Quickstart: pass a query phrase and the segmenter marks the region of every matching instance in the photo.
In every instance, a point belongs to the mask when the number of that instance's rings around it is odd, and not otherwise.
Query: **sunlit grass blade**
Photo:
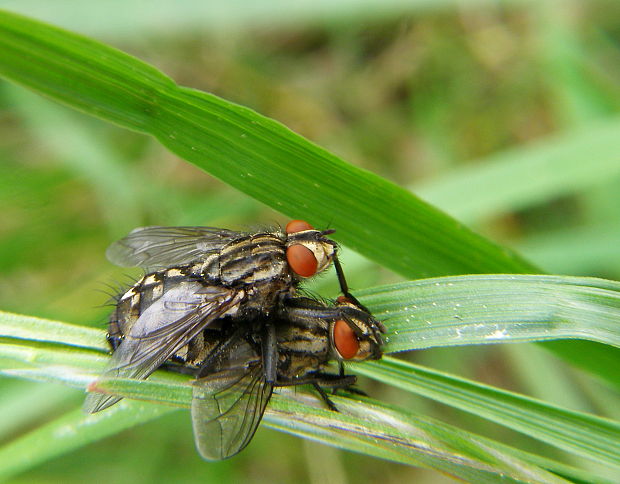
[[[569,338],[581,338],[620,347],[620,283],[603,279],[563,276],[494,274],[446,277],[413,281],[361,290],[359,294],[375,316],[385,323],[389,330],[385,352],[393,352],[442,346],[507,342],[522,342]],[[52,321],[0,312],[0,336],[56,342],[91,348],[105,349],[101,331]]]
[[[386,348],[388,352],[454,345],[534,341],[565,338],[582,338],[620,347],[620,283],[603,279],[562,276],[528,275],[506,275],[496,274],[446,277],[413,281],[363,290],[358,293],[374,314],[388,326],[390,332]]]
[[[586,369],[604,379],[615,387],[620,388],[616,369],[620,366],[620,354],[617,349],[620,331],[620,283],[602,279],[536,275],[474,275],[422,280],[372,288],[357,292],[377,317],[385,322],[390,331],[386,348],[388,352],[453,345],[546,340],[544,347],[563,357],[567,361]],[[606,347],[587,341],[574,341],[584,339],[615,346]],[[549,341],[556,338],[570,338],[571,340]]]
[[[377,451],[371,443],[361,442],[358,435],[353,435],[351,443],[354,447],[342,446],[342,436],[337,433],[342,423],[328,424],[329,429],[335,427],[336,433],[332,434],[316,421],[326,416],[337,417],[330,412],[325,412],[314,397],[304,392],[281,389],[274,396],[266,412],[264,423],[268,426],[296,435],[313,439],[333,446],[357,451],[375,456]],[[121,394],[127,397],[188,408],[192,393],[191,386],[187,381],[172,380],[172,375],[159,372],[159,380],[140,381],[124,379],[100,379],[96,388],[102,391]],[[539,467],[550,470],[560,475],[590,482],[608,482],[606,479],[547,458],[525,452],[485,438],[464,433],[465,438],[471,437],[478,443],[488,448],[499,449],[502,456],[511,456]],[[374,408],[378,415],[388,416],[389,425],[395,426],[395,421],[406,419],[405,427],[411,425],[411,419],[405,418],[402,410],[395,410],[366,398],[361,402],[336,396],[332,396],[338,403],[339,408],[347,408],[366,422],[368,415],[365,408]],[[418,416],[413,419],[424,435],[430,429],[428,438],[434,436],[440,439],[459,439],[461,435],[460,431],[435,420]],[[388,454],[384,458],[406,463],[402,453]],[[417,456],[423,460],[418,465],[430,462],[429,467],[437,469],[437,462],[433,463],[433,458],[427,461],[421,456]],[[290,418],[297,414],[296,422],[292,423]],[[356,427],[354,433],[359,435],[359,427]],[[385,452],[384,448],[379,447],[380,452]],[[383,436],[390,440],[384,431]],[[314,417],[316,411],[320,416]],[[425,451],[423,446],[419,451]]]
[[[17,343],[7,342],[0,340],[0,373],[8,376],[55,383],[60,383],[84,390],[88,384],[97,378],[107,359],[104,355],[75,347],[52,345],[30,341]]]
[[[407,414],[402,411],[365,399],[360,401],[342,397],[333,397],[340,412],[334,412],[321,408],[320,400],[302,392],[279,389],[265,415],[265,420],[268,426],[313,439],[341,448],[371,455],[406,464],[431,468],[474,482],[494,482],[498,474],[503,474],[512,480],[527,480],[535,478],[538,482],[560,482],[554,476],[484,442],[478,437],[433,420]],[[191,385],[186,383],[171,384],[167,382],[138,381],[126,379],[100,380],[97,386],[100,390],[130,397],[187,407],[191,400]]]
[[[266,416],[267,425],[343,448],[382,457],[399,462],[425,466],[478,482],[484,482],[499,469],[510,475],[526,472],[543,482],[556,482],[539,469],[524,464],[521,459],[561,470],[568,475],[580,475],[578,471],[554,462],[535,458],[503,446],[501,451],[497,451],[498,445],[427,419],[407,418],[396,428],[385,428],[378,416],[385,415],[389,424],[393,427],[399,413],[376,404],[372,408],[368,401],[358,402],[336,397],[338,406],[358,414],[357,418],[327,411],[295,401],[310,398],[299,392],[293,399],[276,395]],[[125,402],[103,413],[88,417],[78,412],[73,412],[6,445],[0,451],[0,475],[6,477],[41,462],[172,410],[167,406],[156,406]],[[81,387],[88,378],[92,378],[92,372],[102,368],[105,358],[83,349],[65,349],[43,346],[20,348],[20,345],[0,345],[0,354],[23,360],[24,365],[32,368],[7,372],[12,375],[59,382]],[[191,387],[186,377],[158,371],[150,381],[121,380],[101,380],[96,387],[101,390],[122,394],[129,397],[187,407],[191,398]],[[375,424],[368,426],[368,411],[374,408]],[[32,353],[40,353],[39,358],[33,360]],[[54,440],[47,438],[51,433],[55,436]],[[72,362],[76,364],[75,368],[69,369]],[[457,443],[465,446],[462,450]],[[138,412],[142,417],[136,418]]]
[[[560,478],[522,460],[504,446],[503,450],[492,441],[458,429],[433,419],[423,417],[367,399],[359,401],[338,397],[334,400],[341,413],[300,406],[298,401],[313,402],[306,396],[305,400],[298,399],[282,408],[277,400],[272,407],[272,414],[267,416],[268,424],[331,445],[339,447],[360,451],[399,462],[431,468],[469,482],[495,482],[499,479],[542,482],[565,482]]]
[[[520,395],[388,357],[380,361],[356,366],[356,372],[471,413],[513,429],[557,447],[616,468],[620,469],[620,424],[585,413],[575,412]]]
[[[353,249],[409,277],[463,273],[498,272],[530,272],[534,268],[518,256],[486,240],[403,189],[378,176],[350,165],[279,124],[251,110],[199,91],[181,87],[155,69],[134,58],[91,40],[6,12],[0,12],[0,75],[71,106],[125,127],[154,136],[173,152],[236,188],[272,207],[295,218],[304,217],[319,227],[334,226],[338,228],[338,238]]]
[[[486,480],[492,475],[503,474],[519,476],[527,472],[538,476],[542,482],[556,482],[539,477],[547,475],[544,471],[492,452],[484,446],[472,444],[467,437],[465,449],[453,448],[446,441],[451,432],[439,435],[430,440],[409,424],[405,429],[384,429],[380,421],[370,426],[364,417],[350,418],[320,409],[312,410],[304,407],[284,412],[287,417],[276,427],[282,426],[299,435],[307,435],[309,431],[317,439],[344,448],[414,465],[422,465],[465,477]],[[0,449],[0,476],[7,476],[26,468],[32,464],[68,451],[130,426],[134,412],[121,412],[128,408],[122,404],[117,410],[86,417],[73,414],[34,431]],[[104,357],[86,349],[55,346],[32,342],[26,345],[0,344],[0,372],[11,376],[63,383],[82,388],[93,378],[93,372],[102,369]],[[191,399],[191,387],[186,377],[159,372],[149,381],[121,380],[102,380],[97,383],[97,389],[141,399],[151,400],[181,406],[188,406]],[[58,442],[50,449],[46,436],[59,434],[59,428],[70,429],[67,441]],[[100,414],[105,420],[105,425],[92,429],[89,422],[99,422]],[[147,412],[147,420],[161,414],[157,412],[151,417]],[[458,434],[452,437],[460,441],[464,438]],[[343,399],[339,399],[339,405],[348,405]],[[363,408],[369,408],[366,403],[357,404]],[[472,446],[478,450],[470,456]],[[391,416],[388,422],[393,422],[395,416]],[[32,452],[36,452],[37,458],[32,457]],[[311,413],[319,412],[319,418]],[[36,447],[32,442],[40,442]],[[33,450],[25,452],[33,446]]]
[[[44,342],[50,342],[80,347],[107,350],[104,332],[98,329],[35,317],[0,311],[0,338],[11,338]]]
[[[284,426],[301,435],[313,434],[313,438],[333,444],[337,442],[349,449],[364,452],[402,462],[427,466],[467,478],[481,479],[489,472],[496,472],[496,466],[509,473],[526,472],[521,464],[517,464],[500,452],[501,456],[487,454],[494,446],[472,444],[470,435],[445,429],[433,438],[441,438],[441,446],[435,441],[420,446],[418,430],[409,423],[403,428],[409,429],[404,433],[398,427],[386,433],[385,422],[394,422],[394,414],[384,422],[379,422],[380,428],[367,428],[367,415],[368,402],[362,402],[357,410],[360,421],[341,421],[334,423],[332,419],[345,417],[318,409],[319,417],[313,417],[312,411],[307,415],[303,409],[293,411],[297,418],[274,421],[276,426]],[[16,338],[15,333],[11,339],[5,338],[0,347],[0,371],[11,376],[63,383],[82,389],[96,377],[103,367],[107,357],[90,349],[49,343],[50,335],[42,342]],[[97,389],[126,395],[134,398],[151,400],[185,407],[191,398],[190,386],[186,377],[157,371],[150,381],[119,380],[102,380],[97,383]],[[42,326],[48,325],[54,332],[60,323],[40,319]],[[465,447],[444,447],[447,438],[450,443],[455,439]],[[338,399],[338,405],[349,409],[349,399]],[[79,335],[78,327],[66,325],[62,334],[73,330]],[[471,445],[478,450],[474,456],[467,454],[472,451]],[[466,462],[454,456],[466,454]],[[427,424],[438,431],[438,423]],[[467,459],[474,459],[478,464],[470,463]],[[277,410],[277,397],[273,408]],[[416,419],[416,425],[423,425]],[[358,370],[365,365],[357,365]],[[379,436],[385,437],[385,443]],[[23,444],[13,443],[19,447]]]

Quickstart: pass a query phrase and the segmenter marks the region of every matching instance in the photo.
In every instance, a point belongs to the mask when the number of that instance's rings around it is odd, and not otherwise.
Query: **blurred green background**
[[[346,160],[405,186],[490,238],[514,248],[548,272],[620,279],[620,9],[615,1],[362,1],[301,3],[270,1],[205,3],[201,2],[51,2],[33,1],[0,1],[0,6],[88,35],[155,65],[180,84],[204,90],[252,108],[279,121]],[[283,222],[285,218],[168,153],[156,141],[79,114],[5,82],[0,83],[0,309],[105,328],[111,286],[126,284],[131,271],[113,268],[103,254],[108,244],[139,225],[210,225],[237,228]],[[409,482],[448,482],[448,477],[339,451],[270,430],[259,430],[252,444],[240,455],[223,463],[203,463],[194,451],[188,412],[180,411],[47,463],[17,478],[15,482],[150,482]],[[618,418],[620,411],[606,404],[606,388],[531,345],[424,350],[410,356],[420,363],[580,409]],[[7,441],[80,404],[83,394],[66,388],[0,379],[0,414],[17,405],[22,418],[0,423]],[[367,384],[362,386],[372,395],[535,451],[539,445],[468,415],[401,394],[395,390]],[[359,257],[345,251],[343,259],[353,289],[395,279],[388,272],[357,270]],[[315,290],[334,296],[336,288],[319,286]]]

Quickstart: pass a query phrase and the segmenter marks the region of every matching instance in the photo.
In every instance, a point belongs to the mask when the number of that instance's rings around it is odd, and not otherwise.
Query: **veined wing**
[[[228,359],[220,364],[217,371],[197,380],[194,384],[191,412],[196,447],[203,458],[209,460],[220,460],[228,458],[236,454],[246,447],[251,440],[260,422],[273,390],[273,385],[266,382],[261,358],[246,341],[240,341],[238,345],[228,353]]]
[[[243,296],[243,292],[217,286],[207,286],[195,281],[183,282],[166,292],[140,315],[114,353],[103,377],[115,377],[145,379],[175,353],[186,344],[210,323],[238,305]],[[87,395],[84,407],[85,412],[94,413],[104,409],[119,401],[121,397],[92,392]]]
[[[235,239],[241,237],[243,233],[212,227],[171,227],[150,226],[135,229],[125,237],[111,244],[106,251],[107,258],[114,264],[125,267],[140,266],[148,272],[155,271],[176,265],[182,265],[190,263],[205,257],[209,254],[219,250],[225,245]]]

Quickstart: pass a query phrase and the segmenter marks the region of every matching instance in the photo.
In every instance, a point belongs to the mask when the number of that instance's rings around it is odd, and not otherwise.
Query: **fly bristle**
[[[100,282],[101,285],[105,286],[105,289],[94,289],[98,292],[105,294],[108,298],[106,301],[97,307],[116,307],[121,298],[135,283],[135,278],[130,278],[130,276],[126,275],[126,282],[117,282],[112,283]]]
[[[282,226],[278,222],[273,222],[269,223],[255,224],[245,226],[245,230],[239,233],[243,236],[247,236],[256,234],[260,233],[279,234],[283,234],[284,230]]]
[[[95,291],[103,294],[107,296],[107,299],[102,303],[93,307],[98,309],[107,307],[112,308],[116,306],[119,298],[118,294],[106,285],[106,289],[95,289]]]

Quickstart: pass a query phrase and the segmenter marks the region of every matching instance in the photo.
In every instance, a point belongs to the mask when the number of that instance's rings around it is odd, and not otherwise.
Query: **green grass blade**
[[[7,343],[0,341],[0,374],[12,377],[55,383],[59,383],[83,390],[94,380],[99,376],[107,359],[104,355],[98,354],[91,351],[75,348],[43,344],[35,342]]]
[[[373,362],[356,367],[356,372],[471,413],[518,431],[549,444],[576,454],[620,469],[620,424],[588,414],[557,407],[541,401],[419,366],[414,364],[386,357],[380,362]]]
[[[387,351],[399,351],[440,346],[525,341],[538,341],[559,338],[585,339],[615,346],[607,347],[587,341],[566,340],[543,342],[543,346],[571,362],[599,376],[615,387],[620,388],[617,370],[620,366],[620,353],[618,349],[620,330],[620,285],[616,282],[602,279],[536,275],[473,275],[421,280],[367,289],[357,292],[377,317],[385,321],[390,331]]]
[[[541,482],[555,482],[554,477],[521,461],[509,453],[495,450],[481,439],[469,433],[460,431],[434,420],[412,415],[367,399],[357,400],[341,397],[333,397],[340,413],[331,412],[323,408],[319,399],[304,392],[279,389],[265,415],[265,420],[268,426],[326,443],[344,449],[363,453],[405,464],[431,468],[474,482],[493,482],[500,473],[516,481],[534,477]],[[120,379],[99,380],[97,387],[101,390],[129,397],[189,408],[191,400],[191,385],[186,382],[177,383]]]
[[[357,413],[359,420],[347,420],[346,416],[334,415],[321,409],[296,408],[293,413],[298,417],[291,420],[291,411],[287,411],[278,418],[278,398],[274,399],[275,419],[267,418],[278,428],[284,427],[295,433],[361,452],[366,452],[400,462],[427,466],[470,479],[482,479],[490,471],[487,467],[500,465],[502,472],[522,478],[521,472],[533,472],[529,466],[524,467],[502,452],[501,457],[488,455],[489,445],[479,445],[478,439],[466,433],[461,433],[416,417],[414,428],[409,418],[399,411],[400,423],[394,428],[395,414],[378,422],[378,429],[366,423],[368,402],[359,403],[359,408],[349,408],[349,399],[338,399],[338,405]],[[0,372],[11,376],[63,383],[83,389],[102,369],[108,357],[89,348],[101,348],[103,332],[91,329],[85,339],[79,327],[40,319],[38,326],[44,342],[32,340],[29,327],[25,324],[22,339],[12,324],[7,326],[13,336],[0,343]],[[162,402],[185,407],[191,398],[190,388],[185,377],[158,371],[149,381],[111,380],[99,382],[98,387],[103,390],[113,391],[137,398]],[[14,457],[12,469],[19,469],[14,451],[27,448],[30,436],[24,436],[25,442],[17,441],[7,446],[8,456]],[[435,430],[430,441],[419,442],[420,425],[427,425]],[[84,347],[51,344],[55,335],[77,342]],[[466,458],[464,462],[454,456],[466,451]],[[443,398],[447,400],[451,393],[442,388]],[[356,367],[362,372],[369,366],[361,364]],[[78,445],[70,442],[66,447],[67,451]],[[10,322],[15,323],[19,318],[13,314]],[[49,431],[47,427],[39,430],[44,434]],[[479,459],[475,465],[467,459]],[[386,430],[387,422],[391,422],[392,428]],[[35,319],[25,317],[24,321]],[[403,434],[403,427],[409,430]]]
[[[480,482],[493,482],[493,475],[504,474],[518,480],[524,480],[526,475],[534,475],[542,482],[558,482],[544,471],[487,446],[465,433],[427,422],[423,419],[411,421],[404,414],[396,425],[398,412],[381,416],[378,409],[372,423],[367,420],[370,405],[366,402],[351,402],[341,397],[336,403],[353,415],[338,414],[308,405],[287,407],[278,414],[276,396],[276,421],[274,426],[299,435],[304,435],[343,448],[412,465],[421,465]],[[134,418],[133,403],[125,403],[116,410],[91,416],[80,415],[75,412],[23,436],[0,449],[0,476],[6,477],[45,460],[121,430],[141,421]],[[31,342],[24,344],[0,343],[0,372],[12,376],[66,384],[83,388],[104,365],[106,358],[89,350]],[[122,380],[102,380],[96,386],[101,389],[136,398],[188,407],[191,397],[191,388],[186,377],[159,371],[148,381]],[[150,406],[143,407],[146,421],[164,412],[170,407],[159,405],[151,407],[161,409],[150,414]],[[267,421],[272,421],[272,412],[268,412]],[[54,436],[55,445],[50,445],[50,436]],[[66,429],[66,440],[59,429]],[[304,398],[301,392],[295,398]]]
[[[514,254],[484,239],[403,189],[369,172],[355,168],[279,124],[252,111],[203,92],[181,87],[152,67],[123,53],[88,39],[6,12],[0,12],[0,75],[75,108],[131,129],[155,136],[173,152],[247,194],[290,216],[308,218],[315,226],[337,226],[339,240],[361,253],[409,277],[464,273],[497,272],[531,272],[533,267]]]
[[[580,475],[578,471],[551,461],[546,461],[452,428],[434,420],[409,416],[376,403],[372,405],[369,401],[358,402],[336,397],[338,406],[352,415],[337,414],[315,407],[317,399],[298,391],[294,399],[276,395],[266,415],[266,425],[339,447],[404,463],[437,469],[455,476],[478,482],[493,482],[498,472],[523,479],[523,472],[541,482],[559,482],[546,473],[521,461],[523,459],[561,470],[568,475]],[[85,416],[76,410],[0,448],[0,476],[5,478],[61,454],[171,411],[169,406],[123,402],[111,411],[91,416]],[[32,342],[33,347],[22,348],[23,352],[9,350],[11,345],[0,345],[0,355],[22,358],[24,365],[33,367],[28,370],[9,372],[12,376],[33,377],[40,380],[53,381],[80,387],[84,384],[83,377],[76,379],[70,375],[80,374],[86,368],[101,370],[106,358],[83,349],[67,349],[39,346]],[[191,398],[191,387],[183,376],[158,371],[149,381],[123,380],[102,380],[97,387],[103,390],[113,391],[130,397],[187,407]],[[368,422],[369,408],[373,415],[372,423]],[[66,374],[59,373],[56,368],[64,368]]]
[[[359,292],[363,300],[378,318],[388,326],[386,352],[393,352],[441,346],[506,342],[523,342],[567,338],[581,338],[620,347],[620,283],[603,279],[562,276],[528,275],[472,275],[419,280],[367,289]],[[61,343],[90,348],[105,349],[105,343],[99,330],[35,318],[0,312],[0,336]]]
[[[419,280],[362,290],[359,294],[364,302],[390,329],[386,351],[391,352],[442,346],[507,342],[521,342],[568,338],[581,338],[620,347],[620,283],[603,279],[562,276],[528,275],[471,275]]]
[[[101,330],[47,319],[0,311],[0,338],[14,338],[24,340],[55,343],[79,347],[98,349],[107,351],[105,344],[105,335]]]
[[[415,391],[448,404],[474,412],[482,416],[525,432],[529,431],[528,425],[539,425],[538,433],[531,431],[532,435],[555,445],[612,464],[618,464],[617,440],[613,438],[614,423],[545,405],[539,402],[429,370],[425,370],[386,358],[386,364],[356,364],[356,372],[376,375],[378,371],[386,371],[379,376],[383,381]],[[40,340],[33,340],[27,326],[22,340],[13,328],[20,317],[12,315],[5,329],[0,325],[0,336],[11,331],[12,337],[4,339],[0,346],[0,372],[12,376],[61,383],[83,389],[102,369],[107,357],[90,349],[102,347],[102,331],[90,330],[86,339],[78,326],[38,319]],[[385,434],[385,427],[381,432],[389,444],[384,450],[368,447],[380,430],[369,428],[364,435],[352,437],[348,449],[372,453],[397,461],[425,465],[446,471],[436,460],[442,461],[442,466],[453,466],[454,457],[444,448],[440,453],[435,441],[432,446],[427,442],[422,446],[410,441],[403,443],[402,439],[412,435]],[[99,381],[98,388],[138,398],[185,406],[191,398],[190,388],[183,376],[157,372],[150,381],[115,380]],[[316,428],[312,426],[313,418],[312,413],[305,415],[295,425],[301,426],[300,434],[308,435],[308,418],[315,438],[333,444],[344,440],[342,435],[324,437],[323,421]],[[83,347],[52,344],[57,336],[79,343]],[[555,426],[555,433],[545,432],[544,417]],[[343,428],[354,430],[361,422],[345,422]],[[404,449],[408,449],[414,454],[402,461]],[[446,435],[457,438],[450,430],[441,440],[445,444]],[[341,400],[338,405],[348,406],[347,401]],[[25,323],[36,318],[24,317]],[[458,446],[451,451],[464,451]],[[464,467],[470,472],[472,467],[468,464]],[[363,403],[358,410],[362,416]],[[572,434],[574,442],[567,442]],[[599,287],[606,285],[597,281]],[[276,425],[290,425],[280,422]],[[420,449],[424,455],[419,457]]]
[[[423,454],[416,456],[411,454],[411,449],[407,448],[405,453],[391,453],[381,446],[360,437],[360,427],[353,428],[354,434],[343,437],[344,428],[341,420],[329,424],[329,428],[335,427],[335,432],[331,433],[317,419],[336,416],[316,407],[316,400],[308,394],[283,390],[283,395],[275,394],[267,410],[264,422],[268,427],[274,428],[300,436],[320,441],[329,445],[365,453],[408,464],[421,465],[454,473],[449,464],[441,464],[433,459],[442,455],[425,456],[432,449],[423,447],[418,449]],[[154,378],[147,381],[125,380],[100,380],[98,385],[100,389],[122,394],[127,397],[163,403],[174,406],[187,408],[191,399],[191,387],[186,380],[180,379],[175,375],[159,372]],[[599,478],[578,469],[483,438],[465,434],[465,438],[472,438],[487,449],[491,447],[499,449],[504,458],[510,460],[514,456],[521,460],[565,476],[583,480],[594,482],[608,482],[603,478]],[[418,416],[413,419],[418,431],[429,436],[450,441],[458,440],[462,434],[451,427],[437,421]],[[366,401],[360,403],[343,398],[333,397],[339,401],[339,406],[352,405],[352,409],[365,419],[368,415],[365,410],[370,402]],[[455,475],[465,477],[464,472],[471,478],[480,478],[478,471],[462,468]],[[380,441],[394,441],[393,436],[388,435],[383,428]],[[402,412],[396,414],[392,413],[388,419],[394,427],[394,416],[401,420],[404,418]],[[374,402],[374,408],[379,408],[382,413],[389,408]],[[403,426],[412,425],[410,420],[402,424],[400,430]],[[342,445],[343,438],[348,439],[348,445]],[[433,440],[433,444],[436,449],[439,441]],[[298,417],[295,421],[291,420],[292,415]],[[443,458],[453,457],[444,453]],[[401,445],[406,445],[404,441],[400,441]]]
[[[564,338],[581,338],[616,346],[620,345],[619,303],[620,284],[602,279],[552,276],[503,275],[463,276],[415,281],[359,291],[363,300],[378,318],[385,321],[390,331],[385,351],[391,352],[442,346],[540,340]],[[0,336],[61,343],[102,350],[107,350],[103,333],[99,330],[0,312]],[[617,385],[618,352],[602,348],[585,352],[581,349],[573,354],[570,344],[562,348],[572,360],[588,365],[596,365],[593,370],[613,384]]]

